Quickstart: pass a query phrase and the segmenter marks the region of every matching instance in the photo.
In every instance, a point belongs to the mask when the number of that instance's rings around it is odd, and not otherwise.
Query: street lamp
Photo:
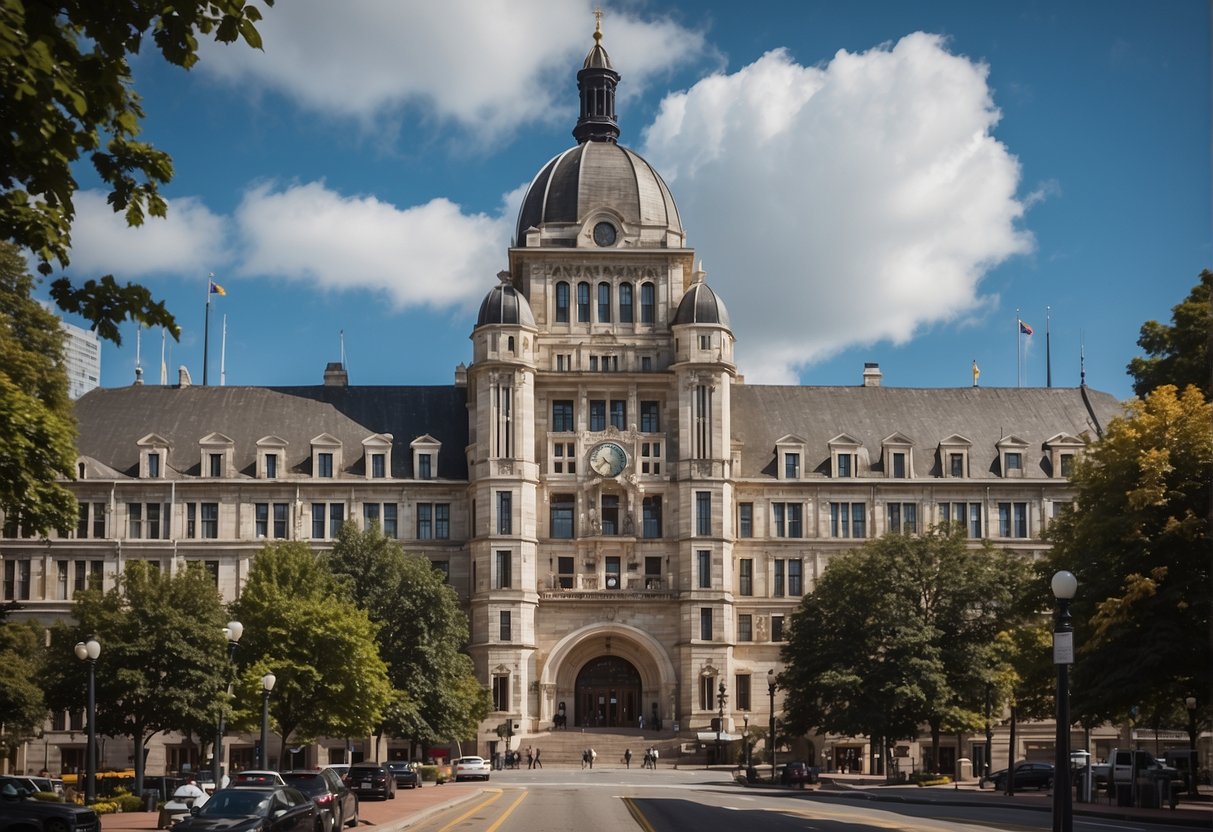
[[[768,681],[768,688],[770,707],[770,754],[771,772],[772,784],[775,781],[776,765],[775,749],[776,745],[776,723],[775,700],[776,680],[775,671],[771,668],[767,673]]]
[[[223,741],[227,701],[225,700],[220,706],[216,738],[214,745],[212,772],[216,789],[220,788],[222,773]],[[240,639],[243,633],[243,625],[238,621],[230,621],[223,630],[224,635],[228,642],[228,675],[227,696],[231,695],[231,668],[234,662],[234,655]]]
[[[1185,700],[1185,705],[1188,712],[1188,729],[1191,754],[1191,770],[1189,774],[1190,779],[1189,792],[1193,795],[1197,794],[1196,785],[1199,781],[1197,777],[1199,765],[1198,757],[1196,753],[1197,743],[1197,733],[1196,714],[1197,700],[1195,696],[1187,696]]]
[[[1057,602],[1057,614],[1055,622],[1053,644],[1053,662],[1057,666],[1055,762],[1052,828],[1054,832],[1072,832],[1073,826],[1070,779],[1069,740],[1070,721],[1069,712],[1068,667],[1074,660],[1073,630],[1069,604],[1077,592],[1078,581],[1071,572],[1063,570],[1056,573],[1051,580],[1051,587]],[[1009,778],[1013,779],[1014,767],[1012,760]]]
[[[268,708],[270,696],[276,682],[276,676],[271,672],[267,672],[262,678],[263,700],[260,745],[260,754],[259,767],[263,770],[268,769],[268,756],[269,712]]]
[[[722,678],[719,684],[718,691],[718,717],[716,743],[716,761],[718,766],[723,760],[721,746],[721,731],[723,730],[724,720],[725,706],[727,702],[726,685]]]
[[[985,741],[984,768],[982,775],[988,777],[992,770],[992,743],[993,735],[991,723],[992,691],[992,683],[987,680],[985,692]]]
[[[743,713],[743,734],[744,756],[747,772],[751,766],[750,747],[748,736],[749,712]]]
[[[96,801],[96,781],[97,763],[95,669],[102,645],[92,636],[88,641],[77,643],[73,649],[77,658],[88,663],[87,714],[87,734],[85,802],[90,805]]]

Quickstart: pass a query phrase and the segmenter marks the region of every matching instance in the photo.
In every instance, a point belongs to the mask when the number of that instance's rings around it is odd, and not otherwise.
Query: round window
[[[593,233],[593,237],[596,244],[600,246],[613,246],[617,237],[616,228],[611,223],[603,221],[596,224]]]

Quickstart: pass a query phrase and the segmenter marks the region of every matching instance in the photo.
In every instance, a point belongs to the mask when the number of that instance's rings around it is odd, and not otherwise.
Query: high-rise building
[[[60,325],[64,335],[64,357],[68,378],[68,394],[71,399],[78,399],[86,393],[99,386],[101,373],[101,350],[100,340],[94,332],[61,321]]]

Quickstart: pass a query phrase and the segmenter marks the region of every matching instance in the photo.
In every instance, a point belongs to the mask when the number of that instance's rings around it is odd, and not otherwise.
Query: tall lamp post
[[[1188,712],[1188,730],[1191,754],[1191,769],[1189,773],[1190,780],[1188,790],[1191,795],[1196,795],[1197,791],[1199,760],[1196,752],[1197,746],[1197,733],[1196,714],[1197,700],[1195,696],[1187,696],[1185,700],[1185,706]]]
[[[772,783],[775,781],[776,763],[776,722],[775,701],[776,679],[774,670],[770,669],[767,674],[768,680],[768,688],[770,708],[770,759]]]
[[[96,662],[101,651],[101,645],[93,636],[88,641],[77,643],[73,649],[78,659],[88,662],[87,713],[87,742],[86,761],[85,802],[90,805],[96,801],[96,783],[97,761],[95,672]]]
[[[270,696],[276,682],[276,676],[271,672],[267,672],[262,678],[263,703],[261,727],[259,768],[263,770],[268,769],[269,708],[269,702]]]
[[[992,693],[992,683],[987,680],[985,692],[985,738],[984,769],[981,775],[988,777],[992,770],[992,743],[993,735],[991,723]]]
[[[724,730],[724,709],[725,703],[729,701],[729,696],[724,691],[724,679],[720,679],[720,687],[716,692],[716,704],[719,705],[719,717],[716,722],[716,765],[719,765],[723,757],[720,750],[720,732]]]
[[[743,729],[744,757],[747,770],[751,767],[750,746],[748,737],[749,713],[747,712],[743,714]]]
[[[1053,660],[1057,668],[1055,764],[1052,826],[1053,832],[1072,832],[1073,824],[1070,782],[1069,736],[1070,728],[1068,680],[1068,666],[1074,662],[1073,631],[1069,605],[1076,593],[1078,582],[1071,572],[1063,570],[1056,573],[1052,578],[1051,587],[1057,602],[1057,613],[1055,622],[1053,644]]]
[[[214,745],[212,772],[216,790],[221,786],[223,749],[223,739],[225,731],[225,721],[227,701],[221,703],[218,719],[217,733]],[[230,621],[223,630],[225,636],[228,642],[228,678],[227,693],[230,698],[231,692],[231,669],[234,662],[234,655],[243,631],[243,625],[238,621]]]

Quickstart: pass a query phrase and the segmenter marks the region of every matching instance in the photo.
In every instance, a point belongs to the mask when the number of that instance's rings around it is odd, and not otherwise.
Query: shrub
[[[113,800],[118,806],[120,812],[139,812],[144,811],[145,802],[140,797],[128,794],[115,796]]]
[[[41,791],[33,794],[32,797],[37,800],[47,802],[60,803],[64,802],[62,797],[56,793]]]
[[[119,807],[116,803],[109,801],[99,801],[92,804],[91,807],[98,815],[118,813]]]

